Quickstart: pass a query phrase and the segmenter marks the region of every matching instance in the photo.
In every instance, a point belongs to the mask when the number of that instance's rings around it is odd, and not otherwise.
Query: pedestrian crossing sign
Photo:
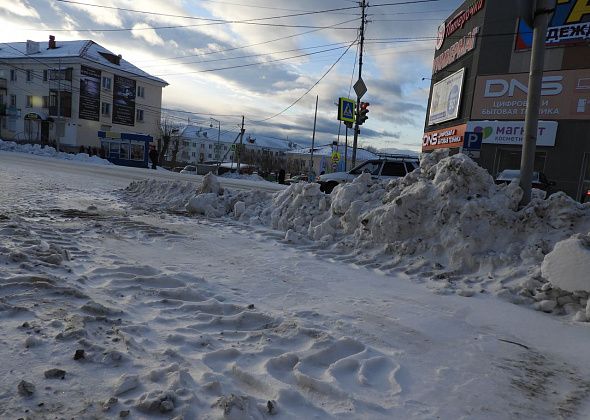
[[[355,106],[355,101],[349,98],[341,97],[339,100],[338,116],[338,120],[353,123],[355,120],[354,112]]]

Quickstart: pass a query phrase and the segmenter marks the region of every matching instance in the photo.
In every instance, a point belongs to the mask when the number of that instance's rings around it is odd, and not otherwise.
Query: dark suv
[[[380,155],[379,159],[373,159],[366,161],[347,172],[338,172],[321,175],[316,180],[320,185],[321,192],[329,193],[340,183],[350,182],[363,173],[370,173],[373,179],[391,179],[403,177],[419,167],[419,160],[416,156],[402,155]]]

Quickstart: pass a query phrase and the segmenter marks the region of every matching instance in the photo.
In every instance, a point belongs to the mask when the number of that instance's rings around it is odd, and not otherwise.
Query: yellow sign
[[[341,156],[339,152],[335,151],[334,151],[331,156],[331,159],[334,163],[338,163],[340,160]]]

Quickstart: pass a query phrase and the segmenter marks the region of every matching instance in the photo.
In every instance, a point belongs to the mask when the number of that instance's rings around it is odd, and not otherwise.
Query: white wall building
[[[185,162],[193,164],[211,161],[217,161],[223,159],[224,162],[231,162],[235,160],[234,152],[232,146],[235,138],[220,137],[219,142],[217,128],[209,129],[193,125],[189,125],[183,129],[180,137],[179,150],[177,157],[178,162]],[[277,157],[282,156],[287,152],[298,148],[299,146],[292,142],[277,139],[263,138],[253,138],[244,134],[243,145],[246,150],[262,153],[267,153]],[[235,143],[239,143],[239,138]]]
[[[4,116],[0,125],[0,137],[7,139],[49,143],[58,141],[63,150],[78,150],[80,146],[101,147],[97,134],[99,130],[111,132],[140,133],[151,135],[155,139],[159,137],[159,127],[161,115],[162,88],[168,85],[164,80],[150,75],[91,40],[85,40],[56,42],[54,37],[50,37],[49,43],[40,43],[32,41],[0,44],[0,108],[4,109]],[[61,112],[61,122],[58,115],[58,107]]]

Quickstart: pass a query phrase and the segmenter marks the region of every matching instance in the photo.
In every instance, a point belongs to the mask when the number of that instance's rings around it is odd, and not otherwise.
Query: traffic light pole
[[[532,181],[534,169],[534,164],[538,131],[538,123],[541,100],[542,82],[544,66],[545,48],[546,36],[550,19],[555,9],[556,4],[555,0],[537,0],[534,12],[533,39],[531,57],[525,125],[521,162],[520,177],[520,186],[523,191],[523,195],[520,205],[525,206],[530,202],[531,198]]]
[[[366,13],[365,15],[366,4],[366,0],[362,0],[360,4],[362,11],[362,18],[360,32],[360,38],[359,61],[359,81],[362,77],[363,57],[364,36]],[[351,164],[353,168],[356,166],[356,156],[358,139],[358,135],[360,131],[359,126],[360,104],[360,98],[357,94],[356,120],[355,118],[354,132],[353,147],[352,153]]]

